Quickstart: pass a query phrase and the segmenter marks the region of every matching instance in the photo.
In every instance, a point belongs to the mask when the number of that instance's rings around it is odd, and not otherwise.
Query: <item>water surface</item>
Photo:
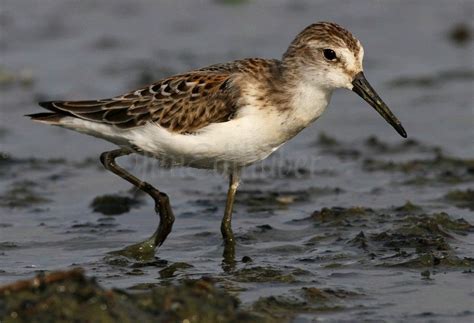
[[[0,87],[0,178],[0,283],[6,283],[44,271],[80,266],[106,286],[127,288],[141,284],[175,282],[183,278],[214,277],[219,285],[239,297],[244,306],[276,306],[282,309],[292,298],[302,299],[302,288],[314,287],[345,291],[323,306],[287,308],[303,321],[316,317],[331,320],[397,320],[470,321],[474,315],[472,273],[474,236],[471,228],[458,218],[474,224],[474,214],[471,199],[474,180],[473,49],[472,41],[453,41],[449,36],[455,26],[470,23],[473,10],[471,1],[251,1],[232,4],[210,1],[157,2],[148,0],[99,3],[92,1],[6,1],[0,7],[1,38]],[[38,111],[36,101],[48,99],[80,99],[110,97],[168,75],[211,64],[244,57],[279,57],[296,33],[310,23],[322,20],[335,21],[349,28],[365,44],[365,74],[404,125],[412,141],[404,141],[359,97],[347,91],[337,91],[326,114],[265,162],[246,171],[238,197],[232,226],[237,237],[237,269],[229,274],[221,266],[223,248],[219,228],[225,201],[226,178],[216,173],[183,169],[162,170],[153,162],[140,157],[123,158],[122,164],[169,194],[177,217],[172,234],[156,254],[159,260],[138,267],[133,261],[106,256],[110,252],[148,237],[158,222],[147,197],[121,216],[105,216],[89,208],[94,198],[106,194],[135,195],[126,182],[103,170],[97,158],[102,151],[114,148],[111,144],[62,129],[32,123],[22,115]],[[271,296],[278,297],[281,302],[273,305]],[[161,271],[177,263],[176,270]]]

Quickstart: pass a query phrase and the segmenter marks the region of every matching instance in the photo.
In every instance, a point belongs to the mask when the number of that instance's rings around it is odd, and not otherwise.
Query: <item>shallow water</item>
[[[31,276],[34,272],[80,266],[106,286],[126,288],[143,284],[159,284],[204,276],[214,277],[220,286],[237,295],[245,307],[260,307],[289,312],[300,322],[313,319],[352,320],[470,321],[474,317],[472,272],[474,236],[471,226],[461,228],[436,216],[443,212],[474,224],[472,193],[474,186],[473,43],[452,40],[449,33],[461,23],[469,23],[473,8],[471,1],[357,1],[265,1],[228,4],[209,1],[183,1],[164,3],[142,0],[98,4],[93,1],[4,1],[0,9],[1,36],[0,89],[0,152],[0,284]],[[177,219],[167,242],[156,252],[159,260],[141,264],[106,254],[150,236],[158,221],[146,196],[126,213],[116,216],[101,215],[89,207],[94,198],[106,194],[135,195],[127,183],[102,169],[97,156],[113,145],[69,131],[33,123],[22,115],[37,111],[36,101],[46,99],[110,97],[164,76],[199,66],[250,56],[279,57],[296,33],[309,23],[326,19],[341,23],[355,33],[365,46],[365,74],[402,122],[413,141],[407,143],[355,94],[344,91],[336,92],[326,115],[263,163],[247,170],[237,200],[233,224],[237,240],[237,270],[227,273],[221,265],[223,248],[219,228],[225,200],[226,179],[214,173],[184,169],[162,170],[155,163],[140,157],[123,158],[123,165],[169,194]],[[291,298],[301,298],[303,286],[352,292],[351,296],[336,296],[322,306],[289,306]],[[327,211],[312,214],[326,207],[367,207],[374,211],[356,209]],[[405,206],[407,200],[420,208]],[[239,261],[246,255],[251,262]]]

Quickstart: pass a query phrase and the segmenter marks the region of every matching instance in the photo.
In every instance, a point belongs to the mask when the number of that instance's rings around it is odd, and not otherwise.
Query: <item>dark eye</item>
[[[323,51],[324,57],[328,60],[332,61],[336,59],[337,57],[335,52],[331,49],[324,49]]]

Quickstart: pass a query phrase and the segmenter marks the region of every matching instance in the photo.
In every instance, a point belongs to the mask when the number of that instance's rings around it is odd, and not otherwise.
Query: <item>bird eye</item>
[[[335,50],[329,49],[324,49],[323,51],[324,57],[328,60],[332,61],[336,59],[337,57],[335,52],[333,51]]]

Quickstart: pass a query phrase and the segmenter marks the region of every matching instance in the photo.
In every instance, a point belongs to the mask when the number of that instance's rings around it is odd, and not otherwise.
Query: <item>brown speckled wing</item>
[[[149,86],[118,97],[108,99],[88,101],[59,101],[43,102],[39,104],[52,111],[67,114],[83,119],[112,125],[125,129],[141,126],[149,122],[153,122],[171,131],[179,133],[191,133],[212,123],[225,122],[232,118],[237,108],[236,99],[238,91],[237,87],[232,85],[232,74],[228,70],[216,68],[211,70],[198,70],[186,74],[174,76],[157,82]]]

